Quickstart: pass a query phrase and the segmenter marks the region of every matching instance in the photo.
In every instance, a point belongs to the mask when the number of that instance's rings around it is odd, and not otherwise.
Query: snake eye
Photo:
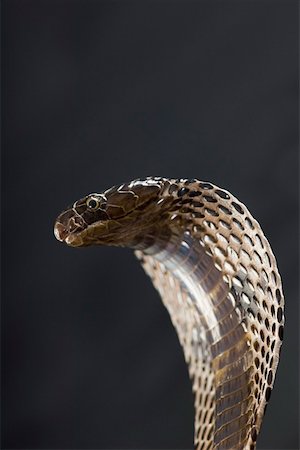
[[[87,204],[88,208],[94,210],[98,208],[99,207],[99,203],[98,200],[94,199],[95,198],[91,198],[87,200]]]

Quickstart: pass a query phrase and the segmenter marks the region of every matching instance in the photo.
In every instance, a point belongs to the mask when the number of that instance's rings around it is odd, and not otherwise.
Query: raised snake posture
[[[244,449],[254,449],[266,406],[270,398],[278,363],[283,334],[284,317],[283,313],[284,301],[281,282],[274,255],[258,223],[251,215],[246,207],[228,192],[210,183],[196,180],[149,177],[113,187],[101,193],[93,193],[77,201],[57,218],[54,231],[57,239],[75,247],[98,245],[126,246],[132,248],[158,291],[176,329],[188,366],[195,398],[194,444],[197,450]]]

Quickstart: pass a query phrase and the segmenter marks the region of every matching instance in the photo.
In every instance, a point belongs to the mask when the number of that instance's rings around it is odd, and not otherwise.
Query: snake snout
[[[68,242],[67,241],[68,236],[72,235],[81,231],[85,228],[85,223],[82,217],[76,213],[77,212],[72,209],[71,208],[61,214],[56,220],[54,227],[54,234],[56,238],[60,241]]]
[[[58,239],[60,241],[64,241],[68,234],[68,231],[66,227],[62,224],[58,222],[57,222],[54,227],[54,234],[57,240]]]

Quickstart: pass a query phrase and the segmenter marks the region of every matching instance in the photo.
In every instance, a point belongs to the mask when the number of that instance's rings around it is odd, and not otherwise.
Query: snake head
[[[152,179],[148,178],[143,180],[136,180],[119,186],[115,186],[101,193],[92,193],[77,201],[65,211],[59,215],[55,222],[54,233],[57,239],[64,242],[73,247],[79,247],[93,245],[115,245],[122,246],[129,245],[131,240],[135,239],[138,233],[155,219],[151,215],[152,205],[156,205],[161,191],[164,184],[162,178]]]

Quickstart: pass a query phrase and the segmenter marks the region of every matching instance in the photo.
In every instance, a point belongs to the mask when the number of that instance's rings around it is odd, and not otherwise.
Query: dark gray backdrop
[[[298,300],[297,213],[298,209],[297,104],[298,87],[297,1],[138,1],[10,1],[3,2],[3,166],[3,271],[2,336],[2,448],[192,448],[193,400],[183,356],[174,330],[157,294],[129,250],[104,248],[77,250],[68,248],[55,240],[52,229],[55,216],[72,201],[86,194],[141,176],[195,177],[213,182],[230,190],[247,205],[261,224],[277,257],[286,296],[286,327],[283,351],[275,387],[259,440],[259,449],[296,449],[298,418]]]

